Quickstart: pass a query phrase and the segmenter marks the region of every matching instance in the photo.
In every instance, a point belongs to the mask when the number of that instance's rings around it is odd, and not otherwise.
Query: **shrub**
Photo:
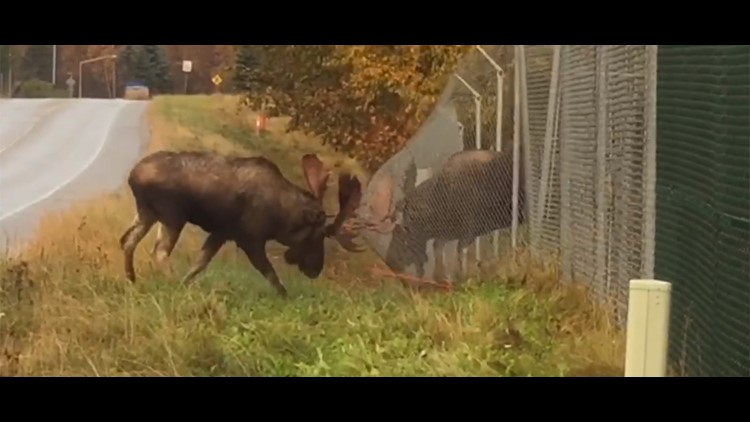
[[[16,93],[13,96],[17,98],[68,98],[69,96],[66,89],[58,89],[54,87],[52,83],[36,79],[33,79],[22,82]]]

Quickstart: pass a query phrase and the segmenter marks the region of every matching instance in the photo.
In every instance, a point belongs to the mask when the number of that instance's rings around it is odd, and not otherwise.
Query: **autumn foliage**
[[[376,45],[358,46],[312,45],[260,46],[238,46],[235,79],[236,88],[246,93],[246,104],[257,108],[263,103],[274,105],[280,114],[291,117],[288,130],[299,130],[318,137],[326,144],[346,153],[371,169],[376,168],[402,148],[431,111],[446,82],[446,78],[454,71],[461,57],[469,50],[470,46],[450,45]]]

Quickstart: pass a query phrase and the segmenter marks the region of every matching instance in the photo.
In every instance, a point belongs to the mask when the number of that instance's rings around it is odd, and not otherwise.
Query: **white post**
[[[481,151],[482,147],[482,137],[481,104],[481,96],[476,95],[475,98],[475,135],[476,149]],[[481,262],[481,237],[477,237],[475,241],[475,262],[477,263]]]
[[[627,331],[625,377],[666,377],[671,297],[671,283],[654,280],[630,280]]]
[[[496,102],[497,106],[496,141],[496,152],[502,152],[502,129],[503,105],[504,83],[504,74],[501,69],[496,72],[496,79],[497,95]],[[494,255],[496,259],[499,258],[499,238],[500,230],[496,230],[493,235],[493,241]]]
[[[502,142],[503,104],[504,82],[504,75],[501,71],[496,72],[497,96],[496,103],[497,101],[497,113],[496,136],[496,149],[498,152],[502,152]]]
[[[520,101],[520,73],[517,65],[514,71],[514,122],[513,145],[513,159],[512,188],[512,212],[511,241],[512,249],[516,251],[517,239],[517,235],[519,211],[519,170],[518,166],[520,155],[521,108]],[[515,53],[516,63],[518,63],[518,58],[520,55],[519,45],[515,45]]]

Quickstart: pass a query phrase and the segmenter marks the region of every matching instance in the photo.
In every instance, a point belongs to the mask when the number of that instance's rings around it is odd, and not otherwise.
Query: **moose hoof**
[[[288,298],[288,292],[285,287],[281,286],[277,286],[276,289],[278,295],[283,298]]]
[[[136,280],[135,275],[134,273],[127,273],[126,276],[127,280],[134,284]]]

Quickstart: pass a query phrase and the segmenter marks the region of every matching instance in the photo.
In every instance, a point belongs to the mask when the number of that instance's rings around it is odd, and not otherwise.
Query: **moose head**
[[[297,265],[301,272],[312,279],[318,277],[324,265],[325,255],[324,238],[333,238],[345,249],[351,252],[362,252],[361,248],[353,242],[354,234],[344,227],[344,223],[353,216],[360,202],[362,195],[361,184],[357,178],[349,174],[340,174],[338,182],[338,195],[339,213],[334,216],[327,216],[323,209],[323,204],[330,172],[324,168],[323,164],[315,154],[305,154],[302,159],[302,166],[309,191],[312,195],[300,209],[301,215],[296,219],[297,223],[290,233],[286,243],[289,247],[284,256],[287,263],[291,265]],[[334,220],[329,222],[329,217]]]

